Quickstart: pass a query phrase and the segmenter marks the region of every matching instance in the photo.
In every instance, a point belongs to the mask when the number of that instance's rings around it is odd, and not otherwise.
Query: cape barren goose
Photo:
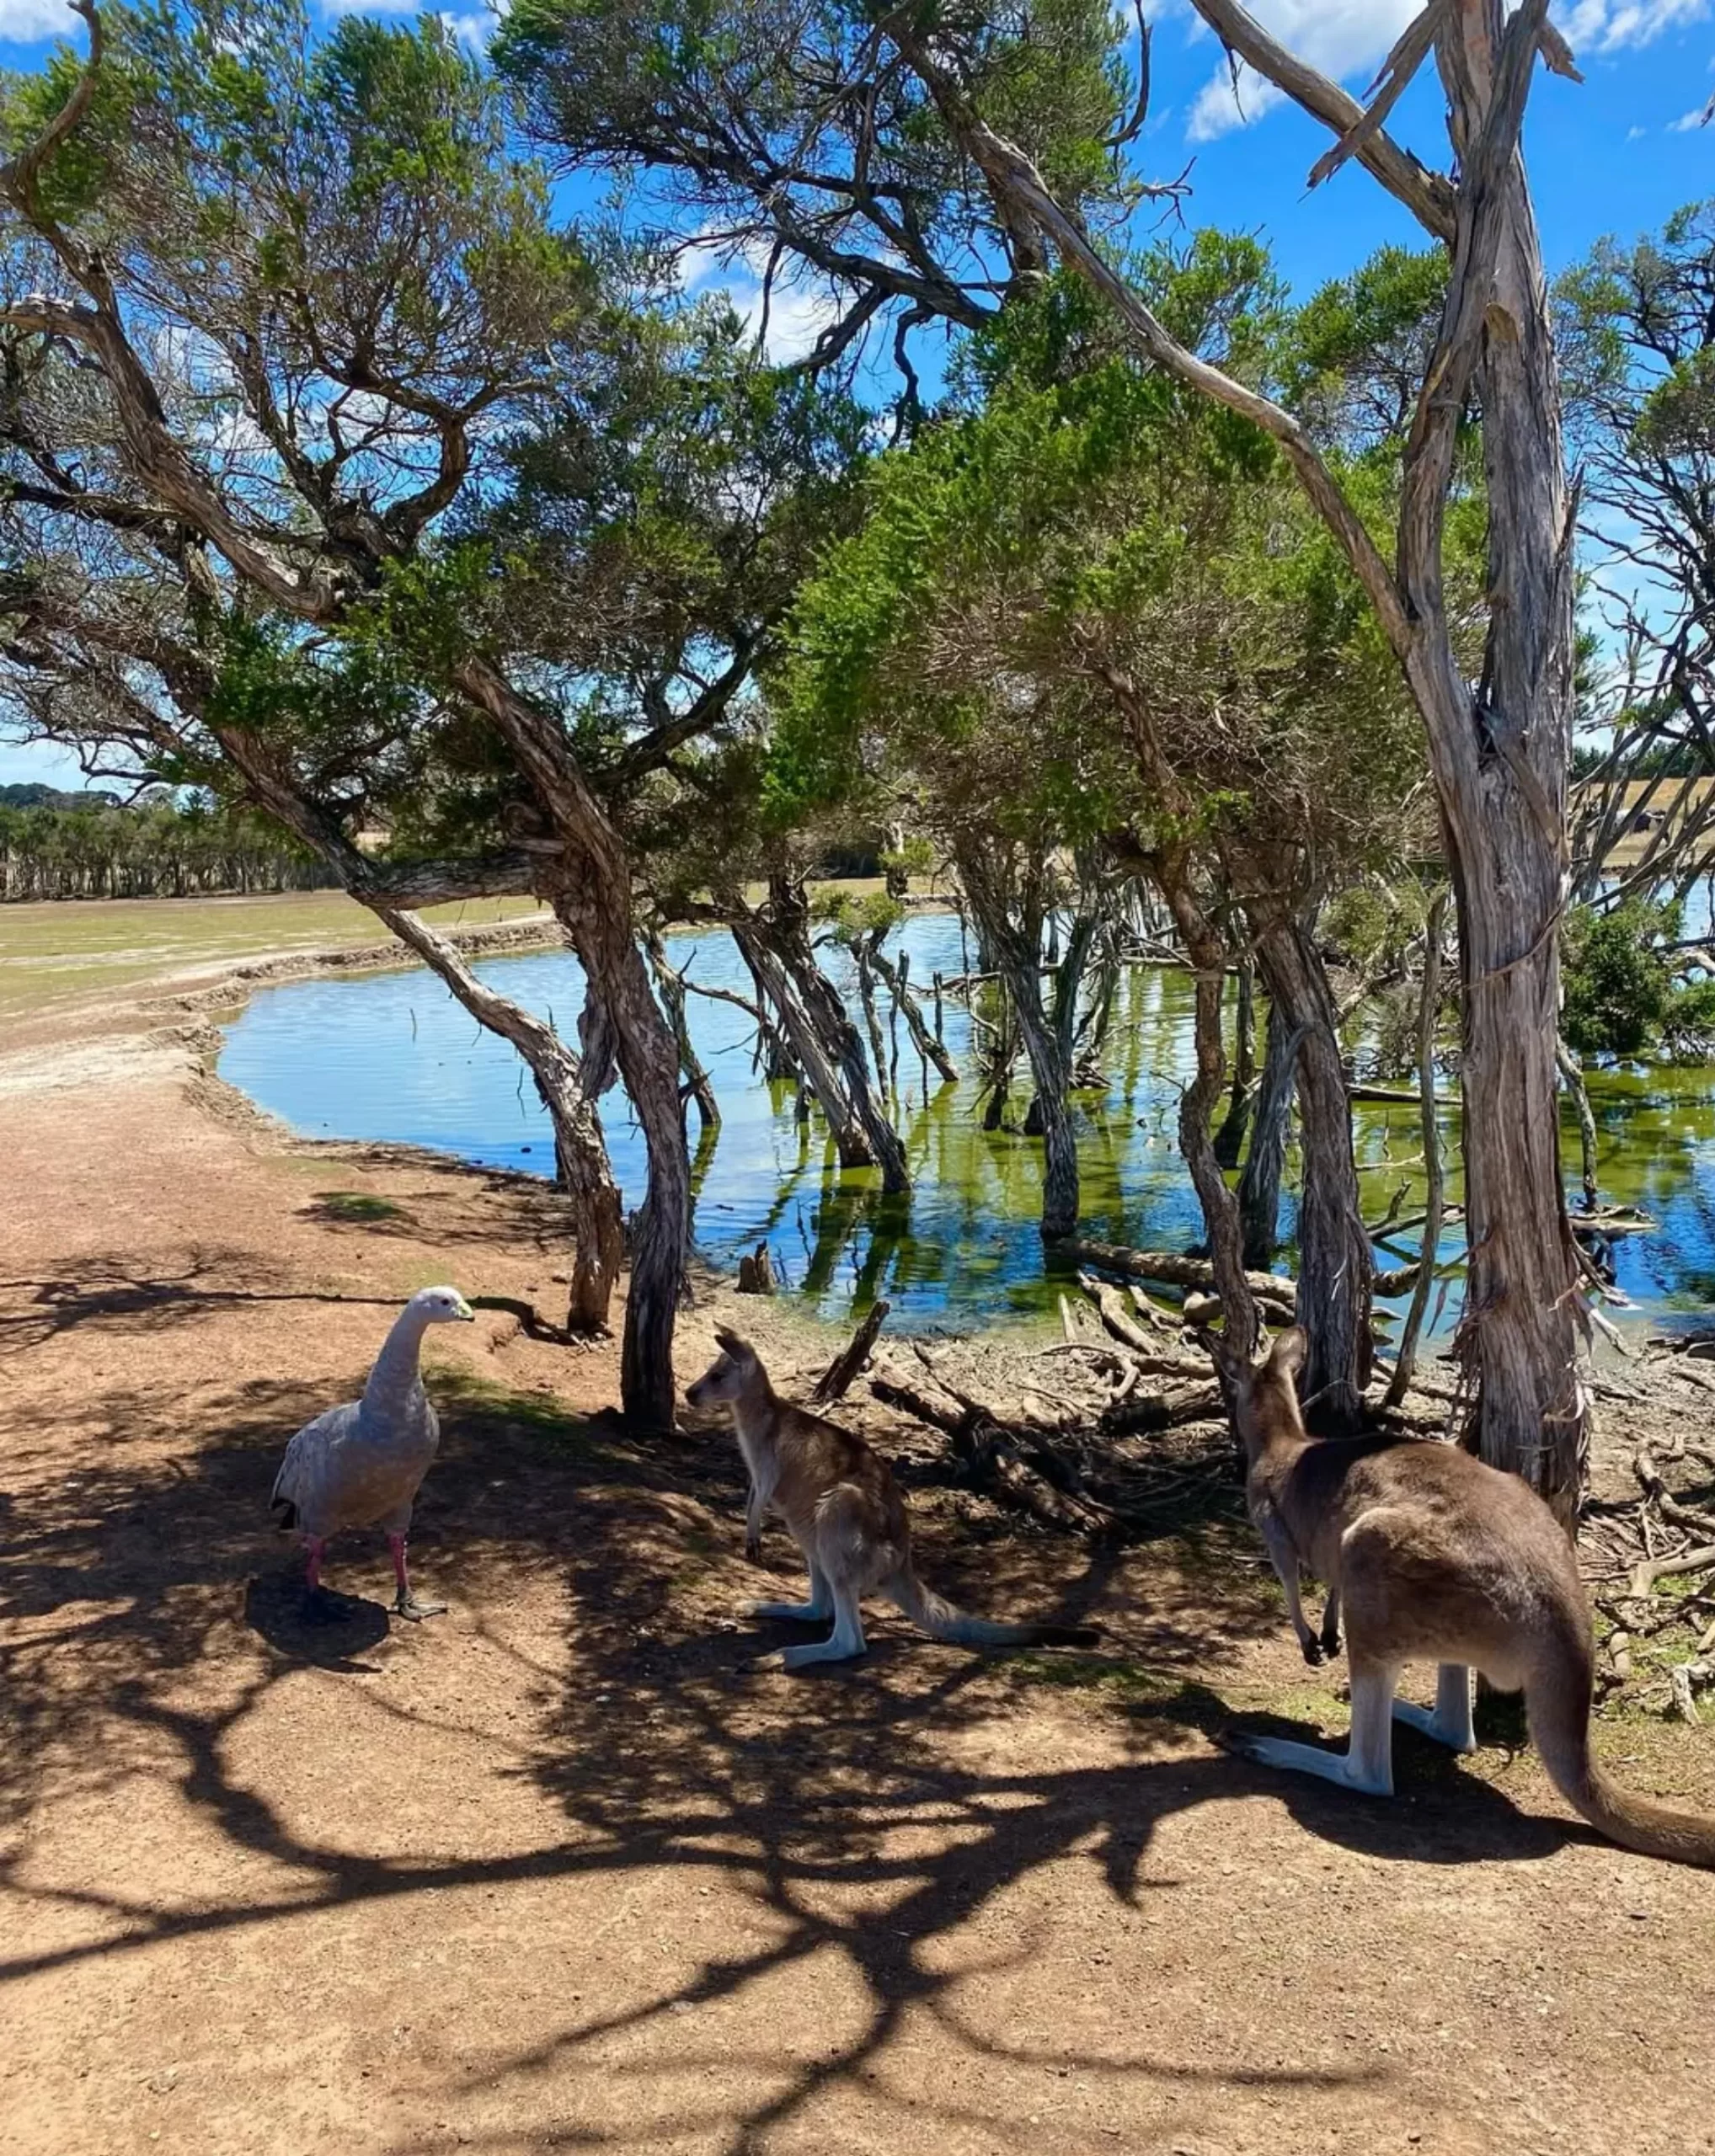
[[[349,1614],[350,1606],[323,1588],[319,1577],[328,1540],[340,1530],[378,1524],[387,1532],[398,1587],[393,1610],[412,1620],[441,1613],[446,1604],[418,1602],[410,1588],[406,1557],[406,1537],[416,1494],[437,1450],[440,1425],[421,1383],[419,1353],[423,1333],[430,1324],[473,1321],[475,1313],[456,1288],[438,1285],[415,1293],[396,1321],[369,1375],[361,1399],[334,1406],[302,1428],[290,1441],[270,1502],[278,1526],[302,1534],[307,1548],[305,1614],[325,1622]]]

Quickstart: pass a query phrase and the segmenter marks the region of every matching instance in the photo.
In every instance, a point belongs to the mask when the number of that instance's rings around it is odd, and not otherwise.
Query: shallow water
[[[752,1070],[751,1022],[740,1010],[692,995],[688,1018],[723,1108],[719,1135],[700,1155],[695,1231],[699,1249],[723,1267],[766,1238],[778,1275],[820,1315],[837,1321],[886,1294],[902,1326],[970,1323],[1050,1310],[1062,1283],[1047,1270],[1039,1235],[1041,1141],[980,1129],[975,1079],[945,1086],[918,1062],[901,1024],[894,1074],[915,1188],[908,1200],[884,1199],[873,1171],[841,1174],[819,1123],[797,1123],[793,1089],[765,1085]],[[291,984],[259,992],[227,1034],[220,1075],[305,1136],[415,1142],[488,1165],[552,1174],[552,1134],[526,1070],[508,1045],[478,1028],[431,974],[414,972]],[[1189,979],[1173,969],[1134,968],[1124,975],[1105,1059],[1106,1091],[1078,1095],[1084,1233],[1142,1246],[1183,1248],[1198,1239],[1201,1219],[1174,1141],[1178,1097],[1192,1071]],[[1617,1246],[1618,1282],[1653,1323],[1669,1323],[1715,1300],[1715,1070],[1638,1070],[1591,1075],[1605,1199],[1640,1205],[1662,1224],[1662,1233]],[[1369,1218],[1379,1218],[1402,1183],[1401,1219],[1419,1211],[1420,1145],[1414,1106],[1360,1105],[1355,1127]],[[484,960],[476,969],[496,988],[572,1031],[584,997],[581,970],[568,953]],[[951,915],[911,917],[892,946],[910,953],[911,981],[926,1001],[932,974],[964,970],[959,924]],[[724,934],[670,937],[671,961],[697,981],[752,993],[743,964]],[[622,1092],[602,1102],[607,1139],[628,1209],[643,1195],[644,1147]],[[970,1017],[950,998],[943,1006],[946,1043],[962,1067],[970,1063]],[[1377,1251],[1379,1263],[1397,1266],[1415,1252],[1414,1231]],[[1456,1277],[1438,1315],[1440,1331],[1457,1317]],[[1563,1155],[1575,1173],[1577,1130],[1568,1115]],[[1021,1121],[1029,1093],[1023,1066],[1012,1109]],[[1459,1256],[1456,1230],[1444,1238],[1443,1259]],[[1288,1194],[1281,1225],[1290,1237],[1294,1211]]]

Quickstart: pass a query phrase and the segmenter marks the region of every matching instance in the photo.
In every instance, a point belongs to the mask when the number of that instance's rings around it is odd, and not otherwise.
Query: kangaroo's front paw
[[[1320,1636],[1320,1646],[1323,1655],[1331,1659],[1338,1657],[1341,1652],[1343,1641],[1338,1619],[1331,1621],[1325,1621]]]
[[[747,1561],[754,1564],[761,1564],[762,1550],[761,1539],[759,1534],[747,1533],[745,1543],[745,1555]]]
[[[1299,1641],[1305,1662],[1312,1668],[1320,1666],[1324,1659],[1324,1646],[1322,1641],[1307,1630],[1299,1636]]]

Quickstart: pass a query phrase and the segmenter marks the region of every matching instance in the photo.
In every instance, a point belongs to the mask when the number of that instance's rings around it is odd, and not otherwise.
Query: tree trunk
[[[817,963],[809,942],[808,909],[800,889],[788,877],[772,877],[767,907],[749,915],[745,926],[754,931],[756,948],[767,951],[798,993],[790,1001],[813,1029],[822,1059],[835,1063],[850,1113],[862,1132],[868,1161],[881,1167],[884,1190],[900,1194],[910,1187],[905,1150],[895,1129],[877,1101],[870,1081],[861,1039],[836,990]],[[802,1059],[804,1044],[788,1025],[788,1037]],[[841,1155],[844,1165],[860,1165],[847,1159],[843,1143]],[[805,1065],[820,1098],[821,1086]]]
[[[920,1003],[906,979],[903,958],[896,969],[879,948],[874,954],[874,963],[904,1015],[914,1044],[922,1058],[932,1064],[944,1082],[957,1082],[960,1074],[957,1063],[945,1048],[938,1032],[932,1031],[925,1021]],[[937,978],[937,1006],[939,1010],[938,974]]]
[[[1179,1121],[1180,1147],[1201,1206],[1215,1289],[1222,1305],[1224,1350],[1235,1361],[1253,1356],[1260,1331],[1254,1297],[1247,1277],[1237,1207],[1215,1158],[1210,1135],[1210,1122],[1225,1081],[1221,1017],[1226,958],[1218,934],[1199,901],[1184,856],[1167,852],[1157,857],[1155,873],[1194,967],[1195,1076],[1182,1097]]]
[[[1435,1044],[1442,959],[1442,943],[1449,893],[1440,890],[1430,905],[1426,926],[1424,964],[1420,997],[1418,1038],[1420,1123],[1426,1169],[1426,1197],[1417,1278],[1398,1348],[1394,1373],[1384,1397],[1386,1406],[1396,1406],[1404,1398],[1413,1374],[1416,1353],[1434,1283],[1444,1209],[1444,1178],[1435,1090]]]
[[[860,1003],[865,1019],[874,1075],[878,1088],[886,1090],[890,1087],[890,1069],[876,1003],[871,938],[861,938],[852,949]]]
[[[592,1331],[605,1329],[624,1252],[622,1207],[595,1105],[585,1087],[580,1060],[549,1025],[481,983],[453,944],[414,913],[375,905],[377,916],[433,969],[464,1007],[484,1026],[510,1041],[527,1065],[553,1124],[559,1177],[573,1205],[574,1242],[567,1321],[569,1331]]]
[[[1248,955],[1239,958],[1237,971],[1237,990],[1232,1075],[1227,1111],[1214,1141],[1216,1157],[1223,1169],[1230,1171],[1239,1166],[1253,1107],[1256,1072],[1254,1047],[1254,965]]]
[[[1298,1223],[1298,1321],[1309,1342],[1300,1388],[1311,1421],[1333,1432],[1350,1430],[1360,1420],[1371,1366],[1371,1252],[1361,1213],[1349,1101],[1333,998],[1320,953],[1303,923],[1278,919],[1258,933],[1257,958],[1272,1005],[1295,1035],[1302,1167]]]
[[[622,1351],[621,1399],[627,1420],[645,1429],[671,1429],[676,1404],[672,1346],[690,1234],[689,1152],[680,1095],[678,1048],[651,990],[648,972],[633,937],[628,876],[616,889],[588,858],[572,866],[577,879],[553,893],[554,909],[573,943],[590,984],[612,1024],[622,1077],[644,1137],[648,1161],[647,1195],[633,1218],[630,1233],[630,1273]]]
[[[676,1043],[686,1091],[697,1106],[701,1130],[718,1129],[722,1118],[708,1071],[698,1055],[691,1038],[687,1014],[685,982],[668,960],[663,940],[653,929],[644,938],[660,1001]]]
[[[1297,1056],[1292,1027],[1277,1009],[1271,1007],[1267,1023],[1265,1054],[1251,1128],[1250,1142],[1238,1187],[1244,1264],[1255,1270],[1270,1267],[1279,1241],[1279,1203],[1296,1084]]]
[[[842,1169],[874,1166],[875,1156],[866,1127],[852,1102],[834,1052],[824,1041],[815,1019],[799,996],[796,985],[776,951],[765,940],[754,916],[735,921],[733,932],[761,993],[773,1007],[798,1065],[825,1120]]]
[[[1034,918],[1020,924],[1003,901],[984,861],[971,851],[957,854],[960,880],[980,924],[986,949],[1011,997],[1032,1070],[1045,1153],[1040,1232],[1045,1242],[1075,1233],[1079,1220],[1080,1192],[1077,1142],[1069,1099],[1071,1059],[1059,1027],[1050,1021],[1041,1000],[1040,947]]]
[[[1557,1040],[1557,1065],[1562,1081],[1573,1102],[1579,1126],[1584,1203],[1586,1211],[1595,1211],[1600,1203],[1597,1170],[1597,1131],[1580,1063],[1563,1038]]]

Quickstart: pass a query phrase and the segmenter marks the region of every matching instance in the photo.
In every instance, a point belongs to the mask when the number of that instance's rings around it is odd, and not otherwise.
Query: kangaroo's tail
[[[1715,1817],[1683,1811],[1627,1792],[1611,1781],[1596,1764],[1589,1746],[1589,1726],[1593,1657],[1587,1631],[1581,1622],[1560,1628],[1560,1635],[1525,1684],[1531,1733],[1547,1770],[1560,1793],[1597,1829],[1614,1841],[1643,1854],[1715,1869]]]
[[[1004,1623],[981,1619],[965,1613],[923,1585],[908,1561],[882,1589],[913,1622],[935,1640],[963,1645],[1090,1646],[1102,1637],[1099,1626],[1071,1626],[1043,1622]]]

